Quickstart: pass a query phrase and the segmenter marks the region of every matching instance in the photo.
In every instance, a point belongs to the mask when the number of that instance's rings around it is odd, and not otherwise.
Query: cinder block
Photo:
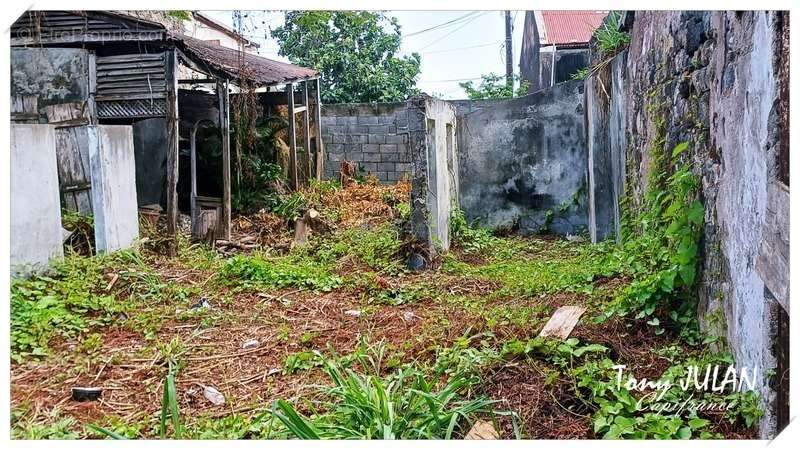
[[[335,162],[339,162],[343,160],[344,160],[345,155],[342,153],[335,153],[329,152],[327,153],[329,161]]]
[[[382,161],[382,155],[379,153],[364,153],[363,160],[365,161],[378,162]]]
[[[410,174],[411,168],[411,163],[406,163],[400,162],[395,164],[395,170],[399,172],[409,172]]]
[[[398,144],[381,144],[380,147],[380,151],[381,153],[390,152],[397,152],[398,148]]]
[[[375,116],[358,116],[357,121],[360,124],[365,124],[370,125],[377,124],[379,119]]]
[[[370,134],[368,138],[368,142],[371,144],[382,144],[386,142],[386,140],[389,136],[373,134]]]
[[[361,152],[348,152],[344,155],[346,156],[346,160],[350,161],[359,162],[363,161],[363,155],[365,155]]]
[[[386,162],[382,162],[377,164],[377,170],[381,172],[385,172],[394,171],[395,169],[395,165],[394,163]]]
[[[370,125],[369,128],[369,133],[372,134],[379,134],[386,135],[389,131],[389,126],[384,124],[380,124],[382,125]]]
[[[405,143],[406,136],[404,135],[394,134],[390,134],[385,136],[385,143],[388,144],[401,144]]]
[[[356,135],[347,135],[346,138],[346,143],[351,144],[362,144],[367,142],[367,137],[368,136],[364,135],[354,134]]]
[[[388,182],[388,176],[387,172],[384,172],[378,171],[375,175],[378,177],[379,181],[384,182]]]
[[[346,135],[342,134],[335,134],[332,136],[332,140],[331,142],[335,144],[342,144],[346,143]]]
[[[373,173],[377,171],[377,163],[373,162],[363,162],[361,165],[364,170],[370,173]]]
[[[365,153],[374,152],[376,153],[380,151],[380,147],[379,144],[363,144],[362,149]]]
[[[398,154],[394,152],[390,153],[380,153],[380,161],[383,162],[398,162],[399,158]]]

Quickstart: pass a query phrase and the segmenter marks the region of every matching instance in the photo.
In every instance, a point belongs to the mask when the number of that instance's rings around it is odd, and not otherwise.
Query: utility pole
[[[505,11],[505,31],[506,75],[506,85],[513,89],[514,82],[513,71],[513,58],[512,43],[513,25],[510,11]]]

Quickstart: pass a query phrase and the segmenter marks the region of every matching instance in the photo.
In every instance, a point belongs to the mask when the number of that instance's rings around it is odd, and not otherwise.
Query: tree
[[[519,76],[515,75],[515,81],[520,82],[516,91],[506,83],[505,77],[492,73],[486,75],[482,75],[480,85],[476,88],[472,81],[458,83],[465,91],[471,100],[493,99],[506,98],[517,96],[526,95],[528,88],[528,82],[520,80]]]
[[[285,23],[271,32],[272,37],[279,41],[279,54],[288,57],[292,63],[313,68],[321,73],[322,99],[327,103],[362,102],[381,102],[400,101],[420,92],[416,88],[416,78],[420,72],[420,56],[416,53],[406,57],[396,56],[401,44],[400,27],[395,17],[390,18],[380,12],[364,11],[293,11],[285,13]]]

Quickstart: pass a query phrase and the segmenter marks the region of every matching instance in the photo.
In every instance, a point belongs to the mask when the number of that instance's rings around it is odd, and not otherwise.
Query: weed
[[[604,22],[594,31],[594,36],[597,40],[599,50],[603,55],[608,56],[613,54],[620,49],[630,43],[630,35],[626,32],[620,30],[622,23],[622,14],[616,11],[612,11]]]
[[[413,368],[400,369],[385,378],[377,373],[363,374],[344,367],[336,358],[326,362],[325,370],[334,387],[324,389],[329,399],[324,406],[325,413],[314,413],[310,418],[299,414],[290,403],[280,399],[273,406],[273,413],[284,425],[294,437],[305,439],[449,439],[463,435],[468,428],[468,418],[480,412],[488,412],[492,402],[484,399],[464,400],[460,393],[471,385],[466,378],[454,377],[438,390],[427,381],[422,372]],[[368,365],[362,364],[362,368],[369,370]]]
[[[259,289],[278,289],[290,287],[306,288],[322,291],[329,291],[339,286],[342,281],[340,277],[329,272],[326,266],[307,260],[294,260],[287,258],[266,259],[259,256],[235,256],[227,261],[222,268],[221,275],[225,283],[229,285],[239,285]]]

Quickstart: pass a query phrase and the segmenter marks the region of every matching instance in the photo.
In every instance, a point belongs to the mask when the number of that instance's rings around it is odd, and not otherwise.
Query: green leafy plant
[[[285,22],[270,33],[278,42],[280,56],[287,56],[292,63],[319,70],[323,103],[382,102],[401,101],[419,92],[415,86],[417,77],[420,72],[420,56],[416,53],[406,56],[399,56],[401,44],[401,30],[397,19],[376,11],[290,11],[285,14]]]
[[[402,368],[385,377],[381,377],[378,370],[362,357],[357,359],[360,367],[368,373],[361,373],[345,367],[336,357],[325,362],[325,371],[334,386],[324,389],[328,399],[322,408],[323,412],[314,411],[310,417],[302,415],[288,402],[280,400],[273,404],[273,413],[295,437],[302,439],[449,439],[464,435],[469,425],[468,419],[479,412],[490,412],[491,401],[481,399],[465,400],[461,393],[473,383],[462,377],[454,377],[448,380],[442,388],[436,389],[419,370],[411,367]]]
[[[468,81],[459,83],[460,87],[465,91],[469,99],[474,100],[497,99],[523,96],[528,93],[529,83],[518,75],[514,75],[514,82],[519,84],[515,90],[513,85],[509,85],[505,77],[494,73],[490,73],[481,76],[480,84],[476,87],[472,81]]]
[[[453,207],[450,218],[450,236],[451,244],[462,248],[467,252],[479,252],[486,249],[493,244],[496,240],[492,233],[489,229],[471,226],[467,221],[463,211],[457,207]]]
[[[601,25],[594,31],[594,36],[597,40],[599,50],[605,56],[611,55],[623,47],[630,43],[630,35],[626,32],[620,30],[622,23],[622,14],[617,11],[612,11]]]
[[[327,267],[313,261],[285,258],[266,259],[259,256],[236,256],[226,261],[222,268],[221,273],[224,283],[260,288],[278,288],[295,287],[313,289],[323,291],[329,291],[339,286],[342,281],[341,277],[330,273]]]

